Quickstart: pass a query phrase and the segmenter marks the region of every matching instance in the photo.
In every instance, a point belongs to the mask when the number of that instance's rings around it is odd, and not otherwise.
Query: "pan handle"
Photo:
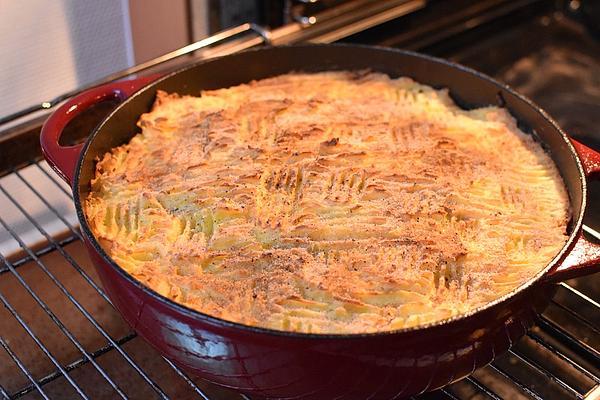
[[[576,277],[585,275],[600,271],[597,264],[600,264],[600,245],[590,242],[584,237],[582,232],[579,232],[574,245],[568,254],[562,262],[546,276],[547,280],[554,282],[562,281]],[[585,175],[587,179],[600,179],[600,153],[572,139],[571,140],[578,154],[584,170]]]
[[[40,142],[43,155],[55,172],[70,185],[73,183],[75,168],[84,144],[79,144],[71,146],[60,146],[59,141],[64,129],[70,121],[87,109],[99,103],[109,99],[115,99],[121,102],[147,84],[157,79],[159,75],[151,75],[135,79],[110,83],[88,90],[72,98],[66,102],[50,115],[41,129]]]

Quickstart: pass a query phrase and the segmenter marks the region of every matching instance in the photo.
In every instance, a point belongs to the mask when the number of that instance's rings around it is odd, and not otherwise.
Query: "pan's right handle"
[[[79,144],[72,146],[61,146],[59,142],[63,131],[70,121],[87,109],[99,103],[109,99],[116,99],[121,102],[138,90],[152,81],[157,79],[159,75],[153,75],[132,80],[116,82],[100,86],[86,91],[72,98],[51,114],[42,127],[40,139],[42,152],[45,158],[56,173],[70,185],[72,185],[75,169],[83,144]]]
[[[591,242],[586,239],[580,231],[575,242],[575,243],[570,251],[563,261],[553,270],[546,276],[549,281],[555,282],[562,281],[596,272],[600,272],[599,263],[600,265],[600,245]],[[600,178],[600,153],[590,148],[575,140],[570,139],[578,154],[584,170],[585,175],[588,180]]]
[[[584,170],[585,175],[589,179],[600,179],[600,153],[597,151],[571,138],[571,141],[576,150],[578,154]]]

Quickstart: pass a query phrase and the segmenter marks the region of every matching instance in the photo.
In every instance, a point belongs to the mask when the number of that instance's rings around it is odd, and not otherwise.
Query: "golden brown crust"
[[[206,91],[199,98],[159,92],[153,110],[140,118],[141,133],[100,160],[84,210],[96,236],[107,243],[107,251],[129,273],[162,294],[188,306],[225,319],[263,327],[308,332],[371,332],[412,326],[456,315],[500,297],[541,270],[564,245],[569,201],[558,171],[539,145],[517,128],[513,119],[505,110],[491,107],[468,111],[457,108],[445,91],[436,91],[406,78],[391,79],[386,75],[361,71],[284,75],[222,90]]]

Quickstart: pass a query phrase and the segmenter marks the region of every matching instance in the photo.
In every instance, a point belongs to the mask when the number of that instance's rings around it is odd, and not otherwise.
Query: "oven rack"
[[[233,398],[249,399],[245,395],[223,390],[188,375],[172,363],[156,354],[127,327],[116,336],[98,320],[102,315],[98,310],[109,308],[113,319],[119,319],[88,261],[74,254],[74,247],[83,247],[78,227],[68,220],[47,198],[56,196],[48,193],[53,190],[70,202],[72,194],[43,161],[32,161],[26,168],[13,169],[10,177],[28,192],[19,196],[32,196],[45,205],[64,226],[68,234],[53,238],[17,198],[17,194],[0,180],[0,193],[45,239],[39,246],[29,246],[6,221],[6,209],[0,211],[0,225],[19,245],[21,253],[17,258],[0,253],[0,283],[11,278],[11,286],[0,285],[0,301],[5,312],[0,314],[3,322],[0,331],[0,361],[6,360],[4,374],[0,374],[0,399],[52,398],[54,393],[69,393],[70,398],[95,398],[96,387],[85,386],[79,378],[81,370],[86,369],[86,373],[95,375],[94,381],[112,394],[108,398],[132,398],[142,390],[163,399],[184,397],[206,399]],[[425,394],[421,398],[527,398],[538,399],[555,398],[600,399],[600,325],[596,319],[600,311],[600,299],[592,299],[571,284],[559,283],[557,294],[537,325],[507,353],[469,377],[436,392]],[[135,341],[142,351],[152,353],[149,370],[132,353],[127,345]],[[71,288],[74,278],[78,281],[77,288],[85,284],[96,300],[90,303],[91,295],[74,294]],[[29,298],[30,307],[24,308],[10,299],[17,291]],[[156,364],[162,372],[170,370],[170,379],[158,382]],[[33,173],[42,176],[48,185],[33,184],[30,177]],[[59,336],[61,344],[48,343],[45,331],[54,331],[52,343]],[[24,356],[22,349],[13,343],[30,342],[29,351]],[[123,364],[116,369],[104,360],[109,356]],[[569,326],[590,334],[580,338],[570,332]],[[48,301],[44,295],[49,291],[51,286],[59,294]],[[66,360],[56,349],[69,348],[70,357]],[[55,266],[57,259],[68,267],[59,272]],[[91,325],[83,333],[81,328],[71,328],[84,323]],[[68,304],[77,313],[61,313]],[[43,372],[35,366],[43,359],[46,366]],[[586,232],[600,240],[598,233],[586,227]],[[15,377],[12,384],[4,380],[7,373]],[[37,289],[40,278],[46,282],[43,290]],[[31,280],[33,270],[38,272],[36,280]],[[43,318],[47,320],[45,324],[33,322]],[[137,384],[132,384],[130,377],[135,375]],[[22,381],[15,386],[14,381]]]

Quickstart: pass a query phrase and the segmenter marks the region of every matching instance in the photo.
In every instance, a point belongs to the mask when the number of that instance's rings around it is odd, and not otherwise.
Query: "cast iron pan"
[[[67,102],[50,117],[42,129],[41,142],[44,155],[50,164],[71,186],[84,240],[106,291],[114,305],[133,328],[162,354],[180,366],[212,382],[251,394],[268,397],[329,399],[338,397],[351,399],[404,397],[444,386],[469,374],[509,348],[532,325],[555,291],[554,282],[594,272],[600,257],[600,248],[582,237],[582,220],[586,206],[586,180],[600,174],[600,154],[568,138],[548,115],[529,100],[502,84],[478,72],[443,60],[405,51],[363,46],[336,44],[262,48],[195,64],[154,81],[150,77],[115,83],[93,89]],[[545,147],[559,169],[569,193],[573,215],[568,242],[552,262],[536,276],[497,301],[463,315],[423,326],[382,333],[343,335],[300,334],[252,327],[225,321],[181,306],[149,289],[131,277],[106,254],[93,236],[82,210],[81,201],[87,197],[97,157],[126,142],[137,133],[136,120],[152,106],[157,90],[197,95],[201,90],[222,88],[293,71],[337,70],[369,69],[395,76],[407,76],[437,88],[447,87],[456,102],[464,107],[499,105],[506,107],[518,120],[523,130],[532,133]],[[113,98],[123,101],[92,133],[84,145],[65,147],[58,144],[63,129],[67,123],[84,110],[101,101]]]

